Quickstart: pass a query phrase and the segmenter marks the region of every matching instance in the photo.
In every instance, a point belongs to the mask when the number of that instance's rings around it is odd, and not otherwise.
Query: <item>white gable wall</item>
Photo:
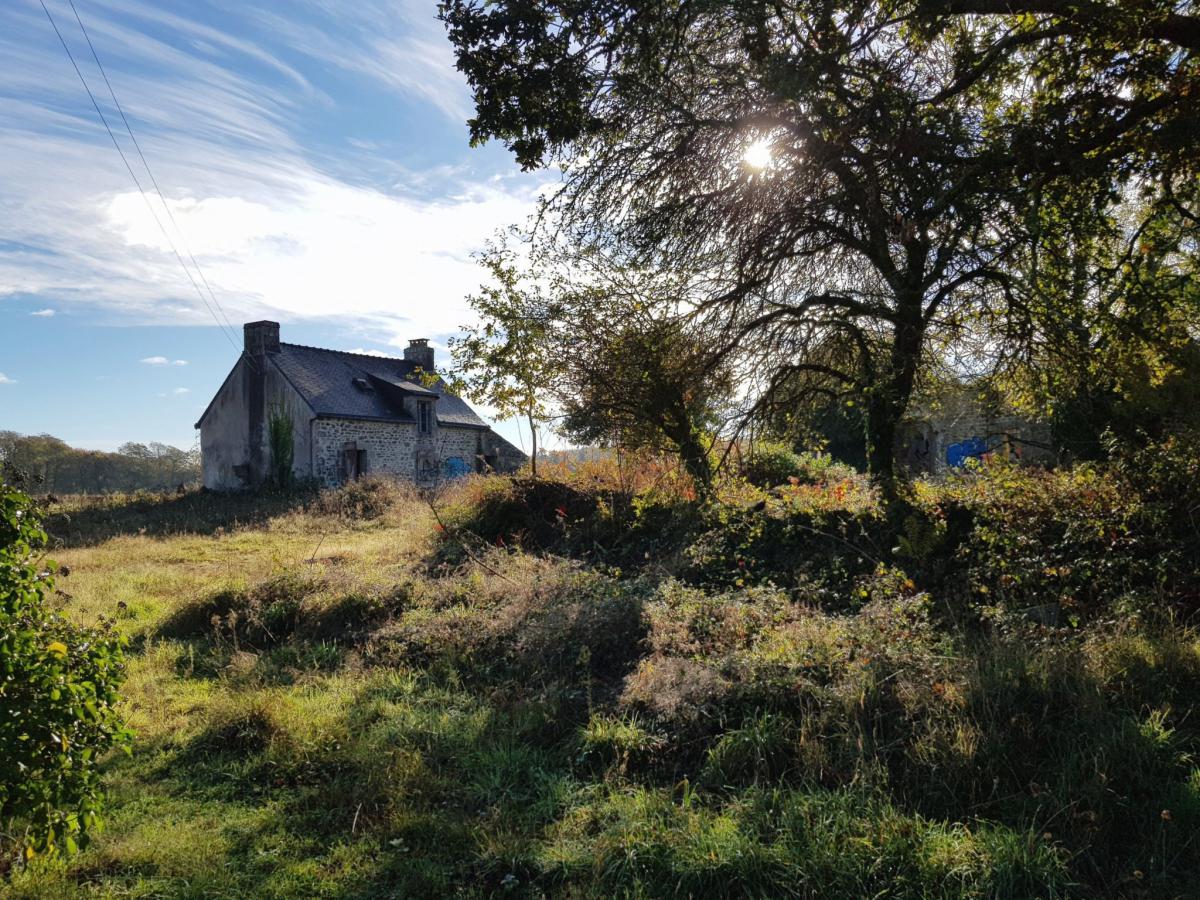
[[[261,401],[255,394],[253,373],[247,358],[242,356],[218,392],[200,424],[203,484],[210,490],[239,490],[263,484],[269,478],[270,456],[268,422],[273,409],[281,409],[292,419],[294,451],[293,473],[298,479],[311,476],[310,407],[272,363],[265,364]],[[252,424],[257,416],[261,426],[255,430]],[[258,439],[252,441],[252,433],[257,433]],[[262,365],[261,358],[254,363]]]

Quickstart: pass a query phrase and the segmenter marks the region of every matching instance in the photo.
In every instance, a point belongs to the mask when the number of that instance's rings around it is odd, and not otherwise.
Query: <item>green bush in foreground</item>
[[[53,586],[50,572],[42,570],[37,557],[46,540],[37,507],[28,496],[4,483],[0,490],[0,822],[4,823],[5,837],[20,844],[27,859],[40,853],[75,852],[97,824],[102,799],[96,757],[110,747],[127,745],[131,737],[114,709],[123,672],[121,640],[106,627],[78,628],[47,609],[44,592]]]
[[[741,464],[739,474],[754,485],[766,488],[789,483],[817,484],[823,481],[844,479],[853,475],[854,470],[846,465],[835,462],[830,455],[817,452],[797,452],[785,444],[768,442],[753,447],[751,455]]]

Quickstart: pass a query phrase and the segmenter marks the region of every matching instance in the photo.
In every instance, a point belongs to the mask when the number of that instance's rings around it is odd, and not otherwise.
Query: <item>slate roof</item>
[[[440,380],[427,387],[421,385],[419,376],[412,373],[417,364],[407,360],[343,352],[280,342],[280,351],[271,357],[285,377],[304,398],[318,417],[384,419],[394,421],[413,421],[413,417],[388,399],[397,391],[436,396],[435,408],[438,424],[482,428],[489,427],[461,398],[449,392]],[[372,389],[365,390],[355,384],[355,379],[368,383]]]

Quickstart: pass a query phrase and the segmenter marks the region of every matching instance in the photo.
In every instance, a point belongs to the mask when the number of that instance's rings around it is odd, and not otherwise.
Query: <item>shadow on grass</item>
[[[50,506],[45,525],[55,544],[62,547],[89,547],[118,536],[135,535],[166,537],[180,535],[208,535],[242,528],[260,526],[271,518],[304,508],[316,495],[315,490],[299,489],[294,491],[226,494],[200,490],[158,494],[146,493],[77,497],[72,497]]]

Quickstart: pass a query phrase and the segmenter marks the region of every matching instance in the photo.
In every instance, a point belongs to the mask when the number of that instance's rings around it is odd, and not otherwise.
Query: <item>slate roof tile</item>
[[[419,394],[429,393],[436,396],[435,409],[439,424],[487,428],[487,424],[458,396],[448,391],[440,379],[428,387],[421,384],[416,364],[405,360],[281,343],[279,353],[271,355],[273,360],[285,376],[309,404],[317,416],[383,419],[397,421],[413,421],[412,416],[404,412],[388,399],[388,390],[365,390],[355,384],[355,379],[378,380],[396,389]]]

